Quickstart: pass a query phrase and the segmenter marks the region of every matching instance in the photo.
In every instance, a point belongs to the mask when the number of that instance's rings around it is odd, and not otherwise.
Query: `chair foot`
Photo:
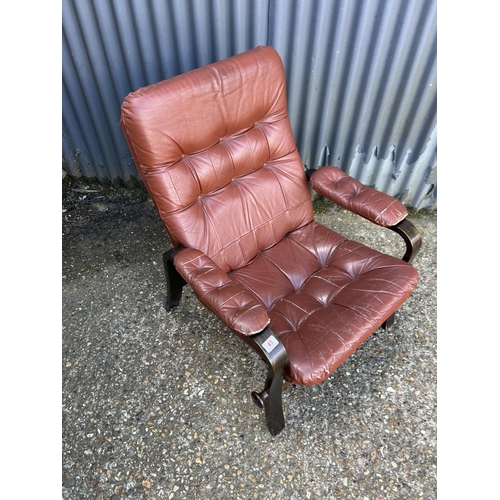
[[[282,392],[284,388],[290,384],[283,384],[283,370],[288,362],[288,356],[283,344],[276,339],[270,329],[266,328],[264,331],[252,337],[246,339],[249,344],[256,350],[268,366],[268,375],[266,381],[264,390],[260,392],[255,391],[251,393],[252,399],[257,406],[264,409],[267,423],[270,432],[274,437],[283,430],[285,425],[282,403]],[[269,343],[270,338],[273,346],[270,352],[266,347]]]
[[[168,311],[178,305],[181,299],[183,286],[187,283],[178,272],[174,265],[174,257],[178,250],[174,248],[168,251],[163,254],[163,261],[167,285],[167,296],[165,302],[165,309]]]
[[[392,327],[393,324],[395,319],[395,313],[394,313],[380,326],[384,329],[387,330]]]
[[[270,432],[274,437],[283,430],[285,426],[284,416],[282,404],[282,400],[283,380],[281,374],[277,374],[273,377],[269,387],[260,392],[255,391],[251,393],[252,398],[255,404],[260,408],[264,409],[267,423]]]

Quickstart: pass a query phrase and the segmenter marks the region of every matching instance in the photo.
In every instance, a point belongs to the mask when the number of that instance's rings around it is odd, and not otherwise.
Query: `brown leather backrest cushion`
[[[272,47],[259,47],[233,57],[140,89],[126,97],[122,106],[121,125],[138,170],[165,225],[173,244],[198,249],[210,257],[226,272],[244,266],[262,250],[274,245],[289,232],[311,221],[313,217],[311,198],[302,164],[296,147],[288,117],[284,69],[278,53]]]

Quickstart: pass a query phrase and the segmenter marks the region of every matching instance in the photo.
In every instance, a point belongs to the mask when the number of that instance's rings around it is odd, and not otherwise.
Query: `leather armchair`
[[[239,337],[260,355],[270,369],[263,391],[251,393],[255,403],[264,409],[270,432],[276,436],[285,426],[281,397],[283,388],[289,384],[313,385],[324,381],[371,334],[381,326],[391,326],[395,312],[417,286],[418,273],[410,263],[420,248],[421,238],[415,227],[406,219],[407,209],[394,198],[362,184],[337,168],[324,167],[315,171],[305,171],[296,146],[287,113],[285,72],[279,54],[272,47],[258,47],[241,54],[137,90],[126,97],[122,105],[121,125],[138,171],[166,228],[173,247],[163,255],[168,287],[166,309],[179,305],[184,285],[190,286],[199,300]],[[408,250],[401,260],[352,241],[315,222],[309,186],[334,202],[381,226],[394,230],[404,238]]]

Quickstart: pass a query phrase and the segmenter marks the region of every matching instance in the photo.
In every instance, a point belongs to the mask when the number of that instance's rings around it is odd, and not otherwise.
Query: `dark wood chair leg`
[[[404,240],[406,244],[406,253],[401,259],[409,263],[411,263],[419,251],[421,247],[422,242],[422,238],[417,228],[409,220],[405,219],[395,225],[388,228],[400,235]]]
[[[165,303],[165,308],[167,311],[178,305],[181,299],[182,294],[182,290],[186,282],[178,272],[175,267],[173,262],[175,254],[178,250],[174,248],[168,251],[163,254],[163,261],[167,285],[167,295]]]
[[[253,400],[257,406],[264,409],[267,423],[270,433],[274,436],[281,432],[285,426],[282,404],[282,399],[283,379],[281,373],[273,373],[273,369],[269,369],[268,377],[266,381],[265,389],[260,392],[252,392],[251,395]]]
[[[417,228],[409,220],[405,219],[395,225],[388,227],[402,237],[406,245],[406,250],[405,254],[401,259],[407,262],[411,263],[419,252],[422,244],[422,238]],[[386,330],[393,326],[396,312],[394,313],[380,326]]]
[[[275,337],[270,329],[268,327],[260,333],[254,336],[248,338],[248,342],[264,360],[268,366],[268,375],[266,381],[264,390],[260,392],[252,392],[252,398],[256,405],[264,409],[267,423],[270,433],[274,436],[281,432],[285,426],[282,404],[282,392],[284,387],[283,380],[283,372],[284,368],[288,362],[288,355],[282,343]]]
[[[393,324],[395,319],[395,313],[394,313],[380,326],[384,329],[387,330],[392,327]]]

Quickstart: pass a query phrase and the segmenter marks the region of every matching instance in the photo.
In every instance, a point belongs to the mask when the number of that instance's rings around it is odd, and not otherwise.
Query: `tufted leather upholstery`
[[[164,222],[173,244],[199,249],[226,272],[244,266],[262,250],[276,244],[290,231],[312,220],[313,216],[311,201],[303,167],[294,140],[287,113],[284,71],[278,54],[270,47],[261,47],[219,63],[195,70],[131,93],[122,105],[122,124],[138,169]]]
[[[398,308],[411,293],[417,282],[417,274],[414,268],[399,259],[377,252],[365,246],[347,239],[317,223],[313,222],[290,233],[277,245],[261,254],[246,267],[231,273],[233,277],[255,293],[268,311],[271,329],[286,347],[290,362],[283,375],[287,381],[304,385],[312,385],[322,381],[334,371],[346,358]]]
[[[331,166],[321,168],[312,174],[310,181],[313,188],[319,193],[343,207],[364,217],[372,222],[384,227],[394,226],[401,221],[407,216],[407,211],[404,205],[398,200],[386,194],[364,185],[339,169]]]
[[[240,337],[251,336],[269,326],[285,347],[290,358],[283,375],[288,382],[309,385],[323,381],[374,331],[405,301],[417,284],[417,271],[407,263],[347,239],[315,222],[308,183],[294,140],[287,113],[284,69],[279,54],[270,47],[259,47],[239,55],[132,92],[123,102],[121,124],[136,165],[174,245],[180,247],[174,259],[176,269],[193,289],[199,299]],[[366,187],[335,168],[324,168],[311,177],[312,186],[326,196],[380,225],[392,226],[407,216],[404,206],[392,197]]]

